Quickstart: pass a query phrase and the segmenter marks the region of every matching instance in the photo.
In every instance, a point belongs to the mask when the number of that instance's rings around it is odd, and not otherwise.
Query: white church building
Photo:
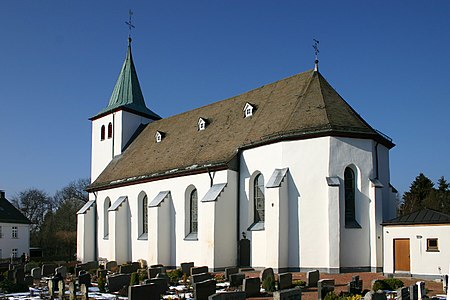
[[[88,189],[90,200],[78,213],[77,254],[81,261],[104,259],[122,262],[144,259],[150,264],[160,263],[169,266],[178,266],[183,262],[193,262],[198,266],[206,265],[213,271],[230,266],[272,267],[277,270],[303,271],[313,269],[334,273],[347,269],[380,271],[383,266],[383,222],[396,217],[396,192],[390,184],[389,151],[395,145],[389,138],[372,128],[330,85],[316,68],[263,86],[240,95],[170,117],[162,118],[146,107],[132,59],[130,38],[126,58],[108,105],[92,118],[92,149],[91,184]]]

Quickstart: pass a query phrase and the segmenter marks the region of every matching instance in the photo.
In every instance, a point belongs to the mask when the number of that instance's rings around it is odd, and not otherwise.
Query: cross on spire
[[[127,24],[129,29],[129,39],[131,42],[131,32],[132,28],[136,28],[135,27],[132,23],[132,17],[133,13],[130,8],[129,13],[129,19],[128,23],[126,20],[125,24]]]
[[[313,39],[314,42],[313,47],[315,51],[315,66],[314,71],[318,72],[318,61],[319,63],[318,57],[319,49],[318,47],[319,41],[315,39]]]

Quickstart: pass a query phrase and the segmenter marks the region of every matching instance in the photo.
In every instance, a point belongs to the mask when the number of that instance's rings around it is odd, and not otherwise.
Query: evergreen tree
[[[433,190],[434,184],[431,180],[422,173],[420,173],[415,179],[412,183],[409,191],[404,193],[402,200],[403,200],[399,208],[398,215],[404,215],[424,208],[425,206],[424,200],[428,197]]]

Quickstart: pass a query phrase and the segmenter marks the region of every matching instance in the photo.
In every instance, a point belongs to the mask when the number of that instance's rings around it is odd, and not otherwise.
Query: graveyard
[[[69,263],[59,262],[38,264],[34,262],[23,264],[19,263],[0,266],[0,299],[128,299],[132,300],[157,299],[194,299],[198,300],[231,299],[291,299],[318,300],[353,299],[377,300],[398,299],[403,300],[444,299],[447,290],[448,276],[438,280],[422,280],[409,277],[399,278],[385,278],[382,273],[348,273],[336,274],[320,273],[317,269],[308,272],[284,273],[277,273],[271,268],[257,270],[250,268],[228,267],[222,272],[210,272],[209,266],[195,266],[193,262],[182,263],[179,268],[168,268],[161,264],[148,266],[145,259],[120,265],[113,261],[78,263]]]

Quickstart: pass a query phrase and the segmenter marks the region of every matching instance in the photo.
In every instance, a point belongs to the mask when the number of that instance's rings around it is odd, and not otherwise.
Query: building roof
[[[402,216],[401,216],[385,222],[381,225],[408,225],[429,224],[443,224],[450,223],[450,215],[445,214],[434,210],[428,209],[424,209]]]
[[[5,198],[4,193],[5,192],[0,192],[0,223],[9,223],[30,224],[30,220],[26,217],[16,208]]]
[[[350,106],[330,85],[320,73],[310,70],[261,87],[231,98],[173,116],[149,123],[122,154],[115,157],[87,190],[91,191],[138,182],[154,180],[158,178],[222,168],[232,168],[239,150],[279,141],[326,136],[337,136],[373,139],[390,148],[394,146],[391,140],[375,130],[356,113]],[[248,102],[254,107],[253,116],[245,118],[243,109]],[[201,116],[209,121],[206,129],[199,132],[197,122]],[[164,132],[164,137],[160,143],[156,143],[154,136],[157,131]]]
[[[121,109],[135,113],[154,120],[162,119],[161,117],[146,107],[144,99],[138,79],[136,70],[133,62],[131,48],[131,38],[129,38],[127,54],[114,89],[110,98],[108,106],[90,119],[93,120],[110,113]]]

